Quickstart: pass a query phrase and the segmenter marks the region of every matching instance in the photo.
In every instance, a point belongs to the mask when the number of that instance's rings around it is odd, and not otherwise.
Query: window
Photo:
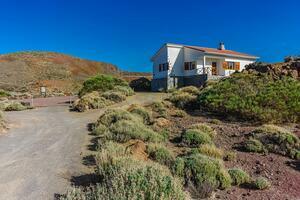
[[[228,62],[228,70],[235,70],[235,62]]]
[[[196,62],[185,62],[184,65],[184,70],[192,70],[196,69]]]
[[[162,63],[164,64],[159,64],[159,72],[164,71],[168,71],[169,69],[169,63]]]

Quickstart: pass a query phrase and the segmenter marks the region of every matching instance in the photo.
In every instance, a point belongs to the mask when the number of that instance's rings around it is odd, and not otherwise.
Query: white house
[[[153,63],[153,71],[152,90],[155,91],[162,90],[191,85],[199,86],[203,85],[206,80],[229,76],[232,72],[244,70],[245,66],[256,61],[258,57],[251,55],[225,49],[224,43],[220,43],[219,48],[210,48],[167,43],[160,48],[151,59]]]

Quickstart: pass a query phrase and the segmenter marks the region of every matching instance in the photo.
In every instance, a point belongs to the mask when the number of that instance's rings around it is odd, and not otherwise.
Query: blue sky
[[[0,0],[1,5],[0,20],[1,27],[0,32],[0,53],[5,53],[28,50],[40,50],[61,52],[88,59],[114,63],[124,70],[137,71],[151,71],[151,65],[150,58],[162,44],[168,42],[211,47],[216,47],[220,41],[224,41],[227,49],[230,49],[260,56],[262,61],[271,62],[281,61],[287,55],[300,54],[300,17],[299,13],[300,1],[294,0],[277,1],[239,0],[215,1],[205,0],[187,0],[183,1],[169,0],[148,0],[133,0],[120,1],[112,0]]]

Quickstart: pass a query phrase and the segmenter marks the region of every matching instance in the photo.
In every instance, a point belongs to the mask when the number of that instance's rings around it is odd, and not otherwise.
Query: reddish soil
[[[263,199],[282,200],[284,199],[289,200],[300,199],[300,161],[296,161],[284,156],[273,154],[269,154],[265,155],[257,153],[251,153],[240,151],[238,147],[246,138],[248,133],[258,126],[250,123],[231,122],[223,121],[221,120],[219,124],[212,123],[212,118],[200,114],[202,113],[193,112],[183,118],[173,117],[168,118],[172,123],[169,127],[170,132],[175,134],[170,139],[175,141],[183,130],[193,124],[201,122],[208,122],[217,131],[218,135],[214,142],[220,148],[224,150],[233,151],[237,153],[237,158],[233,161],[224,161],[225,166],[228,168],[238,167],[244,170],[250,174],[252,178],[256,178],[260,176],[267,178],[271,182],[272,186],[268,189],[264,190],[257,190],[247,186],[233,187],[227,190],[221,191],[216,191],[213,196],[214,199],[230,199],[234,200],[239,199]],[[179,153],[185,153],[188,149],[183,148],[173,142],[168,145]],[[300,131],[300,127],[296,125],[287,125],[285,127],[291,130],[299,136]]]

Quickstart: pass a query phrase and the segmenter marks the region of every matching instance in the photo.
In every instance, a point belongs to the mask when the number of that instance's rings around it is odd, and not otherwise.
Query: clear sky
[[[182,1],[170,0],[126,0],[120,1],[110,0],[0,0],[0,53],[5,53],[28,50],[40,50],[61,52],[84,58],[114,63],[124,70],[137,71],[151,71],[151,65],[150,58],[161,45],[167,42],[212,47],[216,47],[220,41],[225,42],[226,48],[260,56],[262,61],[270,62],[281,61],[285,55],[300,54],[300,0],[271,1],[267,0],[225,0],[221,1],[215,0],[186,0]]]

